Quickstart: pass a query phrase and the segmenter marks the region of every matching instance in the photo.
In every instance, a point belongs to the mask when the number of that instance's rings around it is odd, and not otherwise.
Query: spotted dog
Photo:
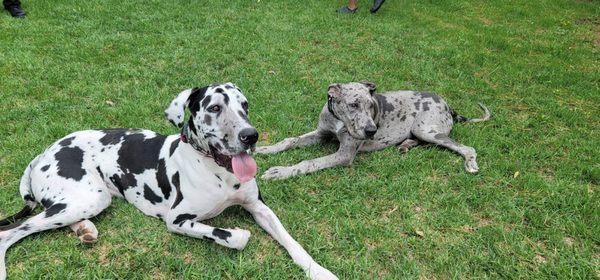
[[[69,226],[84,243],[94,243],[98,237],[98,230],[89,219],[97,215],[109,206],[113,197],[121,197],[141,210],[144,214],[158,218],[164,221],[169,231],[214,242],[220,245],[240,250],[246,247],[251,232],[240,228],[224,229],[205,225],[200,222],[216,216],[229,206],[240,205],[252,214],[258,224],[286,249],[294,261],[313,279],[337,279],[333,274],[315,262],[309,255],[287,232],[271,209],[263,203],[254,177],[257,169],[256,163],[246,151],[254,146],[259,135],[248,119],[248,102],[239,89],[230,83],[199,88],[188,89],[178,94],[165,112],[168,119],[174,124],[180,126],[184,123],[184,111],[187,106],[191,114],[180,134],[165,136],[148,130],[134,129],[115,129],[79,131],[60,139],[33,160],[26,169],[20,183],[20,193],[26,204],[22,211],[0,222],[0,279],[6,279],[5,255],[8,248],[20,239],[37,232]],[[39,203],[45,209],[40,213],[24,220]]]
[[[375,151],[397,144],[404,153],[422,141],[437,144],[461,154],[465,160],[464,166],[467,172],[472,173],[478,172],[475,149],[456,142],[448,136],[455,122],[478,122],[488,120],[490,116],[489,110],[482,104],[478,104],[486,112],[482,119],[470,119],[456,114],[441,97],[431,93],[410,91],[395,91],[382,94],[375,94],[376,85],[367,81],[362,83],[333,84],[328,87],[328,102],[322,109],[317,130],[298,137],[289,138],[270,146],[257,147],[256,152],[262,154],[278,153],[292,148],[310,145],[336,137],[340,144],[336,153],[320,158],[303,161],[293,166],[269,168],[263,175],[263,179],[282,179],[340,165],[350,165],[358,151]]]

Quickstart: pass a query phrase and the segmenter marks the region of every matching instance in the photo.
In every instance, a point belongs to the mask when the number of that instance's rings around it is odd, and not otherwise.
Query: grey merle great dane
[[[113,196],[123,198],[146,214],[164,220],[169,231],[214,242],[227,247],[240,250],[246,247],[251,232],[241,229],[223,229],[202,224],[201,221],[216,216],[229,206],[240,205],[252,214],[258,224],[286,249],[294,261],[313,279],[338,279],[331,272],[317,264],[305,250],[290,236],[274,213],[263,203],[254,177],[257,169],[256,162],[245,152],[254,147],[259,134],[248,120],[248,102],[239,89],[230,83],[182,91],[171,103],[165,112],[168,119],[174,124],[180,126],[184,123],[184,109],[188,108],[191,115],[179,134],[166,136],[147,130],[127,129],[90,130],[75,132],[57,141],[32,161],[26,169],[20,183],[20,193],[26,204],[20,212],[0,222],[0,279],[6,279],[5,255],[8,248],[20,239],[37,232],[69,226],[85,244],[97,241],[98,232],[95,226],[89,219],[97,215],[110,205]],[[39,203],[45,208],[42,212],[23,221]]]
[[[486,113],[481,119],[470,119],[456,114],[441,97],[431,93],[411,91],[395,91],[382,94],[375,94],[376,85],[366,81],[358,83],[333,84],[328,87],[328,102],[322,109],[317,130],[308,133],[298,137],[289,138],[270,146],[256,147],[256,153],[265,154],[278,153],[292,148],[310,145],[336,137],[340,144],[336,153],[324,157],[304,161],[292,166],[280,166],[272,167],[263,174],[262,179],[282,179],[340,165],[350,165],[358,151],[373,151],[396,145],[405,153],[421,141],[437,144],[461,154],[464,158],[464,166],[467,172],[472,173],[478,172],[475,149],[456,142],[448,136],[453,126],[453,122],[478,122],[487,120],[491,117],[489,111],[482,103],[478,104]]]

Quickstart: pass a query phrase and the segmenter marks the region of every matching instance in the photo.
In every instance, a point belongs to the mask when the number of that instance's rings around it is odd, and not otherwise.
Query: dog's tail
[[[483,112],[484,110],[484,114],[485,115],[480,118],[469,118],[458,114],[453,110],[451,110],[451,114],[455,122],[459,122],[472,123],[481,122],[489,120],[491,118],[491,114],[489,110],[484,104],[480,103],[477,104],[482,108]]]
[[[12,224],[23,218],[30,216],[37,205],[37,204],[31,192],[31,170],[36,167],[39,159],[39,155],[29,164],[21,178],[20,185],[20,192],[26,204],[19,212],[4,219],[0,220],[0,231],[7,229]]]
[[[32,213],[33,209],[30,205],[31,204],[27,204],[17,213],[2,220],[0,220],[0,231],[1,231],[7,228],[4,227],[10,226],[12,224],[25,217],[27,217]]]

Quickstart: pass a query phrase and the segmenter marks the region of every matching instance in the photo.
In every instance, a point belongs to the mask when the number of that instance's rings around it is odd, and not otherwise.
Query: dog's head
[[[248,103],[246,98],[238,87],[231,83],[212,85],[200,88],[194,88],[183,91],[174,99],[165,111],[166,116],[170,122],[179,127],[183,125],[185,116],[184,111],[187,106],[191,114],[182,132],[187,141],[210,153],[219,164],[230,169],[238,176],[237,171],[241,171],[247,175],[253,172],[252,178],[256,172],[256,164],[246,151],[254,147],[258,139],[258,132],[250,123],[248,117]]]
[[[375,92],[376,86],[370,82],[364,81],[357,83],[355,82],[342,84],[338,83],[330,85],[328,89],[328,109],[335,117],[342,121],[350,134],[353,138],[361,140],[372,139],[378,130],[374,120],[378,113],[378,105],[376,100],[373,96]]]

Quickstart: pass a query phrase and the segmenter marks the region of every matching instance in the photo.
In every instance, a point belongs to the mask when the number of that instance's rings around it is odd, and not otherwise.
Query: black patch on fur
[[[212,238],[207,236],[203,236],[203,238],[211,242],[215,242],[215,239]]]
[[[215,174],[216,178],[220,181],[222,181],[221,177],[219,175]]]
[[[423,109],[423,111],[429,111],[430,108],[429,107],[430,102],[424,102],[422,103]]]
[[[64,139],[63,140],[59,142],[59,146],[60,145],[64,147],[68,146],[72,144],[72,140],[76,138],[75,137],[74,135],[73,137],[71,137]]]
[[[233,89],[233,86],[229,85],[226,84],[225,87],[227,89]]]
[[[57,214],[63,210],[67,207],[67,204],[61,203],[57,203],[55,204],[54,204],[45,210],[45,217],[48,218],[53,216]]]
[[[211,100],[212,99],[210,95],[207,96],[203,99],[201,103],[202,107],[202,108],[206,109],[209,104],[210,104]]]
[[[224,97],[224,102],[227,106],[229,104],[229,100],[230,100],[229,96],[225,93],[222,93]]]
[[[180,187],[179,176],[179,172],[175,172],[172,176],[172,182],[175,187],[176,191],[176,198],[172,207],[170,208],[173,209],[183,200],[183,198],[182,193]]]
[[[389,112],[392,112],[395,108],[391,103],[387,102],[387,98],[383,95],[378,94],[373,96],[377,97],[376,98],[380,109],[385,114]]]
[[[179,226],[183,226],[182,225],[185,221],[193,219],[197,217],[197,215],[191,214],[181,214],[176,217],[176,218],[173,222],[173,224],[178,224]]]
[[[63,147],[60,151],[55,154],[55,158],[57,162],[58,171],[57,174],[62,177],[69,179],[72,179],[79,182],[86,173],[86,172],[82,167],[84,151],[78,147]]]
[[[195,125],[192,118],[189,118],[188,123],[188,128],[192,131],[194,135],[198,135]],[[189,138],[188,141],[190,140]]]
[[[122,171],[128,173],[140,174],[149,169],[155,169],[159,159],[159,153],[167,136],[162,135],[158,135],[152,138],[146,139],[143,134],[131,134],[124,137],[123,143],[118,152],[118,157],[117,162]]]
[[[121,142],[122,138],[126,135],[127,132],[131,132],[134,130],[121,128],[118,128],[114,129],[106,129],[100,130],[106,134],[101,138],[99,140],[104,146],[111,145],[115,145]]]
[[[45,209],[46,207],[46,209],[50,207],[54,204],[54,201],[50,199],[46,198],[43,198],[40,202]]]
[[[144,198],[149,201],[154,205],[154,204],[162,202],[163,199],[155,193],[150,188],[147,184],[144,184]]]
[[[248,121],[248,118],[245,112],[241,111],[238,111],[239,116],[243,119],[247,121]]]
[[[158,165],[158,169],[156,174],[156,178],[158,183],[158,185],[162,192],[165,199],[168,199],[170,195],[171,190],[172,190],[166,171],[166,166],[165,161],[164,159],[160,159]]]
[[[234,187],[234,189],[238,190],[240,188],[240,184],[236,184],[232,187]]]
[[[22,231],[27,231],[31,229],[32,228],[28,225],[24,225],[18,229]]]
[[[42,169],[39,169],[43,172],[45,172],[49,169],[50,165],[46,165],[40,168]]]
[[[212,234],[214,236],[226,241],[227,239],[228,238],[232,236],[231,232],[217,228],[214,228]]]
[[[173,141],[171,144],[169,151],[169,156],[172,156],[175,150],[178,146],[179,145],[180,139],[176,139],[178,140]]]
[[[102,179],[104,180],[104,175],[99,166],[97,166],[96,169]]]
[[[218,87],[215,89],[216,94],[217,93],[224,93],[224,90],[222,88]]]
[[[420,107],[420,101],[416,101],[414,104],[416,110],[418,111]]]
[[[200,101],[204,99],[206,91],[208,87],[204,87],[202,88],[193,88],[191,93],[188,99],[188,107],[193,116],[195,116],[199,110],[200,108]]]
[[[439,96],[435,94],[428,92],[421,92],[420,95],[424,98],[432,98],[435,103],[439,103],[441,101]]]
[[[124,191],[131,187],[135,187],[137,185],[137,181],[135,178],[134,174],[130,173],[125,173],[120,176],[116,174],[110,177],[111,182],[115,185],[121,194],[124,195]]]
[[[35,200],[33,196],[29,194],[26,194],[23,198],[24,200],[34,202]]]
[[[204,117],[204,123],[208,126],[210,126],[212,122],[212,117],[208,114],[207,113]]]

